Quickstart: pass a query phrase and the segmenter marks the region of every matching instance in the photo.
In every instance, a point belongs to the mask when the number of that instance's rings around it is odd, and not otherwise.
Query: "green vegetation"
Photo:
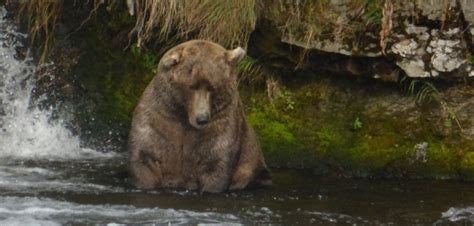
[[[130,38],[136,39],[136,43],[141,49],[150,39],[164,41],[172,38],[187,38],[191,37],[212,40],[227,47],[246,46],[251,33],[254,29],[257,18],[255,6],[255,0],[229,1],[198,0],[180,1],[171,0],[165,1],[145,0],[140,5],[136,5],[136,10],[134,19],[135,25],[127,28],[130,32]],[[75,7],[79,10],[83,8],[89,8],[88,16],[83,18],[76,31],[81,29],[86,23],[96,16],[96,12],[103,6],[110,14],[119,14],[128,13],[124,1],[111,0],[106,3],[98,0],[84,2],[66,1],[20,1],[19,19],[28,25],[31,40],[33,45],[39,46],[44,60],[52,45],[58,22],[65,19],[70,21],[74,15],[64,14],[65,8]]]
[[[93,18],[90,24],[87,25],[73,37],[81,49],[87,49],[81,59],[75,67],[72,74],[74,83],[84,87],[87,91],[86,98],[91,99],[96,103],[101,103],[96,105],[93,113],[97,119],[92,122],[87,121],[91,112],[81,109],[89,109],[91,106],[84,106],[77,110],[83,115],[78,118],[86,121],[80,123],[88,126],[91,133],[88,135],[92,137],[105,137],[111,131],[115,131],[122,138],[126,138],[131,120],[132,112],[145,87],[154,76],[159,57],[158,53],[150,51],[145,51],[139,48],[134,45],[124,51],[122,47],[118,47],[119,44],[111,42],[113,36],[110,35],[118,32],[130,23],[126,15],[114,14],[112,18],[106,17],[101,17]],[[109,26],[102,26],[106,24]]]
[[[467,52],[465,56],[467,63],[470,63],[468,64],[474,65],[474,58],[472,54],[473,53]]]
[[[54,34],[56,26],[55,26],[59,19],[61,15],[62,11],[62,1],[20,1],[21,5],[20,6],[19,13],[28,25],[31,43],[31,45],[37,45],[42,53],[42,55],[39,61],[44,62],[47,53],[50,49],[54,40]]]
[[[364,15],[369,23],[377,25],[381,25],[382,17],[382,3],[381,1],[365,0],[364,1],[365,13]]]
[[[140,48],[145,47],[148,42],[157,40],[162,41],[173,39],[183,39],[196,38],[212,40],[226,47],[246,46],[251,34],[254,30],[258,18],[269,18],[278,27],[282,27],[283,33],[288,34],[298,42],[310,44],[314,40],[329,38],[333,40],[337,36],[344,36],[343,39],[349,40],[359,36],[369,30],[380,28],[382,2],[378,1],[358,0],[352,0],[346,5],[360,13],[352,18],[342,18],[346,11],[341,11],[331,5],[329,1],[311,1],[307,0],[292,2],[277,0],[253,0],[231,1],[196,0],[183,1],[169,0],[165,1],[145,0],[135,6],[134,24],[126,29],[130,31],[129,36]],[[20,1],[20,15],[27,15],[18,17],[28,24],[32,42],[41,48],[44,58],[52,45],[58,22],[62,20],[71,20],[75,15],[64,14],[65,9],[78,8],[85,8],[90,10],[87,16],[83,18],[76,31],[81,29],[86,23],[96,16],[100,8],[104,7],[111,14],[123,14],[128,12],[124,1],[113,0],[105,2],[98,0],[84,2],[52,1]],[[350,43],[351,46],[358,43]]]
[[[397,94],[397,88],[390,90],[380,84],[351,80],[347,82],[333,80],[324,75],[305,75],[304,79],[281,76],[258,58],[247,56],[237,67],[240,77],[240,88],[247,111],[249,123],[254,126],[269,164],[274,167],[311,168],[317,173],[325,173],[339,176],[425,178],[474,178],[474,142],[462,137],[454,124],[462,130],[455,112],[443,101],[440,93],[433,83],[425,81],[402,79],[400,84],[412,99]],[[203,0],[177,1],[159,1],[145,0],[137,7],[135,16],[129,16],[123,1],[109,1],[106,7],[97,0],[84,5],[88,16],[80,19],[80,29],[68,33],[66,37],[76,43],[84,53],[72,72],[74,84],[81,87],[92,102],[80,106],[85,109],[94,104],[94,112],[82,111],[80,118],[86,122],[92,113],[97,118],[88,124],[91,137],[117,130],[125,138],[133,109],[144,89],[155,73],[156,65],[162,52],[181,39],[200,38],[213,40],[227,47],[246,46],[257,21],[273,23],[285,37],[307,46],[316,40],[342,38],[349,46],[356,47],[362,41],[375,41],[357,38],[369,31],[380,31],[382,12],[382,1],[352,0],[348,6],[360,13],[349,17],[337,9],[329,7],[330,1],[292,1],[270,0],[220,1]],[[22,10],[26,13],[32,39],[44,52],[51,48],[57,21],[69,16],[62,13],[67,1],[25,1]],[[426,105],[440,105],[442,118],[440,125],[430,117],[432,113]],[[271,49],[272,51],[296,60],[301,51]],[[266,32],[269,42],[280,39],[272,32]],[[438,132],[437,124],[452,132],[444,134]],[[272,43],[257,43],[262,48],[274,48]]]
[[[279,89],[288,94],[279,95],[272,101],[265,97],[266,93],[259,91],[249,94],[244,90],[244,101],[249,106],[248,115],[249,122],[255,127],[270,165],[280,167],[301,167],[312,168],[317,173],[329,173],[339,176],[417,178],[458,178],[468,176],[473,169],[472,160],[472,149],[474,142],[461,139],[456,135],[445,137],[440,137],[432,133],[434,124],[427,123],[422,119],[410,118],[414,109],[395,106],[401,97],[395,95],[381,99],[357,100],[344,91],[353,85],[337,85],[332,81],[323,79],[286,86]],[[287,107],[287,95],[292,97],[295,101],[293,108]],[[386,90],[370,94],[377,96],[386,96]],[[426,149],[417,147],[424,142],[427,144]],[[428,112],[417,112],[419,118]],[[394,110],[398,113],[383,114]]]
[[[433,83],[427,81],[423,81],[415,79],[407,78],[409,77],[405,76],[400,80],[400,83],[404,89],[406,89],[409,95],[412,96],[417,103],[436,102],[440,102],[439,92],[438,90]]]
[[[234,47],[238,45],[245,46],[249,37],[255,26],[257,16],[255,10],[255,0],[227,1],[199,0],[175,1],[165,1],[145,0],[142,7],[137,7],[137,22],[134,29],[137,33],[139,47],[143,42],[147,42],[154,34],[156,28],[160,28],[159,33],[159,37],[164,38],[168,38],[171,33],[175,34],[181,37],[186,37],[192,34],[196,38],[209,39],[228,47]]]
[[[265,73],[264,73],[262,65],[258,60],[251,57],[247,55],[237,64],[237,70],[239,78],[239,82],[244,81],[248,83],[252,83],[253,84],[264,81],[265,77]]]
[[[462,127],[456,116],[456,112],[448,106],[446,102],[441,98],[438,90],[433,83],[426,81],[422,81],[414,79],[409,78],[405,76],[400,81],[400,83],[404,89],[406,89],[409,95],[414,99],[416,103],[421,104],[432,103],[436,103],[440,107],[445,119],[443,126],[448,129],[452,128],[453,122],[455,122],[458,128],[462,131]]]
[[[352,129],[355,130],[360,130],[363,126],[362,122],[360,120],[358,116],[354,121],[353,126],[352,124]]]

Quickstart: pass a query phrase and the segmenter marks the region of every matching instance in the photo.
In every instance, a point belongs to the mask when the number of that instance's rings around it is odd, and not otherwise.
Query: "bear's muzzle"
[[[190,109],[188,109],[188,111],[189,123],[194,127],[198,129],[202,128],[208,124],[211,118],[210,111],[210,92],[206,89],[202,88],[194,91],[192,95],[192,99]]]

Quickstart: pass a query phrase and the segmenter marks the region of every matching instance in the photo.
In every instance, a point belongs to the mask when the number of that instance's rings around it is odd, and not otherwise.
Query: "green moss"
[[[344,143],[344,137],[333,129],[323,127],[315,134],[317,134],[317,138],[319,142],[318,148],[320,153],[324,155],[331,151],[337,151],[337,150],[342,148]]]
[[[467,152],[469,153],[465,153],[462,157],[462,159],[460,163],[460,170],[462,174],[466,177],[473,177],[474,173],[474,152]],[[473,148],[472,150],[474,150]]]
[[[343,176],[367,177],[426,178],[474,178],[473,155],[468,151],[473,149],[474,142],[462,141],[455,137],[447,137],[441,138],[434,135],[431,128],[433,122],[422,119],[406,121],[407,115],[403,114],[412,111],[403,110],[398,113],[386,114],[391,106],[385,103],[387,97],[372,99],[350,88],[361,84],[345,84],[325,79],[317,79],[313,81],[304,80],[304,83],[287,83],[286,87],[280,86],[280,92],[272,102],[268,101],[266,93],[257,91],[249,94],[245,90],[244,101],[248,107],[248,120],[254,127],[259,135],[265,155],[272,167],[302,167],[314,169],[316,173],[328,173]],[[423,142],[428,142],[428,148],[418,153],[415,146]],[[364,125],[355,130],[354,125],[356,118]],[[368,94],[383,96],[386,90],[385,90]],[[421,116],[429,114],[418,112]],[[459,150],[466,150],[460,154]]]
[[[305,154],[302,151],[302,142],[294,132],[296,129],[294,125],[288,122],[292,120],[287,117],[280,117],[274,112],[257,108],[253,108],[249,113],[247,117],[249,123],[255,128],[260,139],[261,144],[267,158],[267,160],[271,165],[281,167],[300,167],[308,164],[308,160],[301,156]]]
[[[429,174],[431,174],[430,176],[437,178],[449,178],[457,174],[458,167],[457,164],[459,163],[458,159],[453,151],[446,145],[438,141],[430,141],[428,146],[427,159],[427,166],[430,170]]]
[[[157,64],[158,60],[157,54],[151,51],[146,52],[132,46],[126,49],[118,44],[111,41],[120,34],[120,26],[123,29],[127,27],[128,19],[120,19],[124,24],[116,22],[109,27],[101,25],[110,19],[98,17],[92,21],[80,31],[75,38],[81,49],[87,49],[79,62],[74,69],[74,82],[82,87],[85,91],[86,99],[92,99],[95,103],[99,103],[91,109],[91,103],[83,103],[82,114],[79,118],[84,121],[80,124],[87,125],[85,129],[89,131],[89,135],[91,139],[106,139],[111,130],[119,134],[120,139],[124,139],[127,135],[131,119],[131,115],[133,110],[144,89],[154,75],[154,70]],[[91,110],[96,117],[93,121],[90,118]],[[116,15],[122,17],[121,13]]]
[[[359,170],[366,170],[375,171],[380,170],[386,167],[393,162],[398,160],[402,157],[405,157],[401,151],[400,152],[401,148],[395,146],[392,139],[384,136],[378,137],[366,137],[355,142],[354,147],[350,148],[346,157],[351,165]]]
[[[258,128],[263,140],[265,150],[267,150],[271,153],[275,153],[283,148],[287,148],[291,150],[290,147],[296,144],[296,138],[291,132],[286,124],[280,122],[270,118],[266,113],[257,110],[252,112],[248,116],[248,120],[250,124]],[[271,142],[264,142],[269,141]],[[279,142],[272,142],[277,141]]]
[[[472,54],[473,53],[467,52],[465,55],[466,62],[469,64],[474,65],[474,58]]]

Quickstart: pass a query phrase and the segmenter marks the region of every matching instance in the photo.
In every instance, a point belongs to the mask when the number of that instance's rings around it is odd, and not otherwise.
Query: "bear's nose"
[[[196,123],[201,126],[207,124],[209,121],[209,117],[205,115],[201,115],[203,116],[198,116],[196,119]]]

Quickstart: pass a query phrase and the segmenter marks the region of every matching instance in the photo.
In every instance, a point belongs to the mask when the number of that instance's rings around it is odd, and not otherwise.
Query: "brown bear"
[[[240,47],[233,50],[228,50],[213,42],[202,40],[192,40],[176,46],[165,53],[158,65],[158,73],[147,87],[134,112],[129,140],[129,163],[137,186],[147,189],[160,188],[181,188],[193,190],[198,189],[205,192],[221,192],[227,190],[234,190],[261,185],[267,185],[271,183],[270,173],[267,167],[255,133],[246,121],[242,105],[237,88],[237,77],[234,71],[235,66],[245,55],[245,51]]]

